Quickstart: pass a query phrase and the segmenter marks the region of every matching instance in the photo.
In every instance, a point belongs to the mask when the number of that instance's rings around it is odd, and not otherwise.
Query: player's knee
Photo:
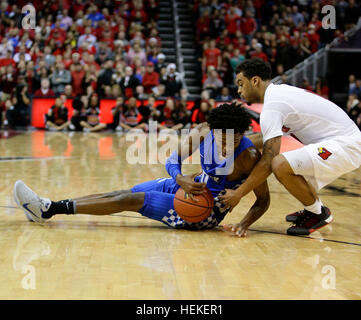
[[[290,169],[289,171],[290,168],[289,164],[286,158],[281,154],[280,154],[273,158],[272,163],[272,171],[277,178],[282,178],[291,174]]]

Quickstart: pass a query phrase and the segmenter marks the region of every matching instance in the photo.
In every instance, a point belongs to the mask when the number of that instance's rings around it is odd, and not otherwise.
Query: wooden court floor
[[[361,299],[361,169],[345,175],[321,191],[321,200],[332,210],[335,219],[333,223],[308,237],[292,237],[285,234],[289,225],[284,218],[286,214],[301,209],[301,205],[288,194],[272,175],[269,179],[272,203],[267,213],[252,227],[247,238],[236,238],[219,230],[194,232],[170,229],[161,223],[147,219],[134,212],[124,212],[115,216],[57,216],[42,226],[28,222],[21,210],[16,208],[12,195],[13,183],[20,178],[40,195],[55,200],[127,188],[144,181],[167,176],[163,164],[128,164],[126,156],[130,143],[125,137],[114,134],[50,133],[35,131],[12,136],[3,132],[0,141],[0,299],[233,299]],[[226,216],[224,223],[238,223],[255,199],[249,194],[230,215]],[[185,165],[185,173],[196,172],[198,165]]]

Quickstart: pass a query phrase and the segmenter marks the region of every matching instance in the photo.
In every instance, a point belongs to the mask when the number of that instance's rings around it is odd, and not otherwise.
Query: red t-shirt
[[[253,32],[255,32],[257,28],[257,24],[255,19],[250,17],[248,18],[243,18],[241,24],[241,30],[244,35],[248,35],[252,33]]]
[[[72,71],[71,74],[72,78],[72,82],[73,94],[77,96],[77,95],[81,95],[83,92],[82,83],[83,79],[85,76],[85,72],[83,71]]]
[[[226,27],[229,33],[231,34],[235,34],[238,28],[237,26],[237,22],[241,19],[240,16],[236,15],[231,15],[227,14],[225,18]]]
[[[156,72],[150,72],[152,73],[146,72],[143,77],[142,82],[142,86],[143,84],[146,93],[151,93],[152,86],[153,87],[154,87],[158,85],[159,81],[159,74]]]
[[[221,55],[221,51],[217,48],[213,48],[215,49],[206,49],[204,52],[204,56],[206,60],[206,67],[211,66],[215,66],[213,67],[218,68],[218,59]]]
[[[1,59],[0,60],[0,67],[6,66],[10,64],[12,64],[15,68],[16,66],[16,65],[15,61],[11,58],[7,59],[9,58],[3,58]]]

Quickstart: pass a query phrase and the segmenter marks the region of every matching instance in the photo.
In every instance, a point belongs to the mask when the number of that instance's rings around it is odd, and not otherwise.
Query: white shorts
[[[351,136],[346,136],[338,137],[323,141],[318,143],[307,145],[299,149],[283,153],[282,155],[287,159],[295,174],[304,176],[305,178],[315,189],[317,191],[329,184],[345,173],[355,170],[361,166],[361,133]]]

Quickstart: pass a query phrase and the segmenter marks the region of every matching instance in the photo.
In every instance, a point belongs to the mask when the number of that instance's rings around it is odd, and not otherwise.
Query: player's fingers
[[[223,225],[221,229],[223,231],[230,234],[234,235],[234,232],[232,231],[233,225],[231,224],[226,224],[228,225]]]
[[[197,176],[201,175],[202,173],[202,171],[199,172],[191,174],[191,177],[194,178]]]
[[[203,192],[205,187],[200,185],[192,185],[191,190],[195,190],[198,191]]]
[[[191,200],[195,202],[199,202],[199,200],[193,195],[195,194],[189,193],[189,196]]]
[[[199,195],[203,193],[203,191],[202,190],[192,189],[191,192],[191,194],[195,195]]]
[[[233,224],[225,224],[227,225],[223,225],[223,229],[227,231],[232,231],[233,229]]]
[[[198,187],[203,188],[207,185],[205,183],[201,182],[195,182],[191,185]]]

